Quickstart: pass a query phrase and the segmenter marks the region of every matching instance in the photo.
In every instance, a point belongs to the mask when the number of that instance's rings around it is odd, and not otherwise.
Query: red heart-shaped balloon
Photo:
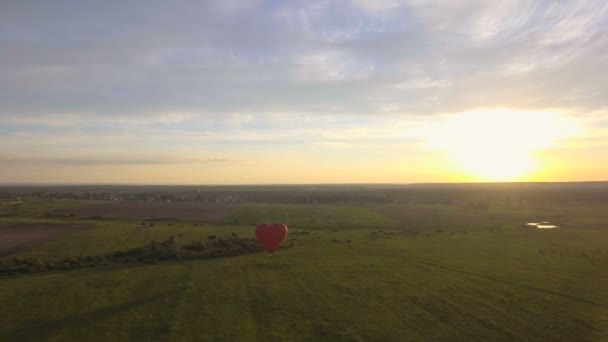
[[[261,243],[265,250],[266,250],[271,254],[276,250],[285,238],[287,234],[288,230],[286,224],[260,224],[256,227],[255,232],[256,238],[259,243]]]

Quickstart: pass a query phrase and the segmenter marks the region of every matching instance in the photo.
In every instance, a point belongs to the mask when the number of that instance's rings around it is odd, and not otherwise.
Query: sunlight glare
[[[444,120],[427,131],[427,148],[445,151],[453,162],[466,173],[481,181],[509,181],[520,180],[539,167],[533,157],[533,151],[553,147],[558,141],[574,134],[578,129],[576,123],[566,115],[556,112],[538,112],[502,109],[496,110],[480,110],[447,116]]]

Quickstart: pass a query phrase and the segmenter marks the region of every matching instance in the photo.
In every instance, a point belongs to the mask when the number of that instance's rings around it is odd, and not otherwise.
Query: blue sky
[[[457,170],[450,160],[450,149],[428,149],[429,134],[456,115],[482,110],[494,116],[499,108],[515,111],[555,113],[577,127],[576,132],[554,138],[551,145],[535,150],[535,158],[552,161],[533,179],[548,180],[601,179],[606,169],[600,161],[608,157],[608,77],[608,4],[604,1],[397,1],[221,1],[2,1],[0,11],[0,182],[288,183],[449,181],[474,179]],[[264,166],[282,164],[270,173]],[[540,130],[548,123],[537,122]]]

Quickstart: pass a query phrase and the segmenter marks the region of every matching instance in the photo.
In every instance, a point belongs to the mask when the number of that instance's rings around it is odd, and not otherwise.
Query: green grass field
[[[296,247],[279,251],[272,259],[263,253],[218,259],[162,262],[149,265],[124,265],[0,278],[0,341],[50,340],[137,341],[251,341],[255,340],[334,341],[409,341],[432,340],[459,341],[608,341],[608,227],[605,207],[572,206],[542,208],[495,206],[481,209],[452,205],[305,206],[293,205],[248,204],[235,209],[223,225],[176,221],[142,225],[142,220],[96,220],[44,217],[42,213],[57,204],[37,203],[26,215],[3,217],[3,222],[81,222],[94,224],[95,228],[79,231],[23,251],[18,255],[50,260],[71,256],[96,255],[128,248],[180,233],[179,244],[202,239],[212,234],[225,237],[234,232],[243,237],[253,237],[253,221],[282,221],[291,226],[289,239]],[[522,227],[525,222],[543,219],[555,221],[561,228],[553,230],[538,230]]]
[[[322,227],[333,226],[390,226],[396,224],[396,221],[379,213],[374,206],[364,207],[329,205],[297,205],[275,204],[244,204],[236,208],[228,219],[229,222],[238,222],[250,224],[255,224],[259,222],[287,222],[291,225],[300,226]]]

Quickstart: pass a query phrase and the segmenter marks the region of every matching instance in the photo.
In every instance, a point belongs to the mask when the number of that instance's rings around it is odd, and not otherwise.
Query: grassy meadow
[[[61,207],[92,205],[96,203],[60,201],[23,202],[20,214],[1,216],[0,222],[78,222],[92,226],[19,252],[18,256],[47,260],[107,253],[178,235],[177,244],[206,239],[209,235],[253,237],[253,222],[286,222],[290,228],[288,240],[295,247],[278,251],[272,259],[263,253],[204,260],[169,261],[143,265],[121,265],[6,277],[0,279],[0,341],[78,340],[97,341],[153,340],[158,341],[422,341],[608,341],[608,213],[603,203],[536,205],[528,203],[403,203],[352,205],[240,204],[218,223],[175,220],[95,219],[79,217],[48,217],[44,212]],[[543,221],[552,221],[561,228],[543,230],[523,226],[527,222]]]

